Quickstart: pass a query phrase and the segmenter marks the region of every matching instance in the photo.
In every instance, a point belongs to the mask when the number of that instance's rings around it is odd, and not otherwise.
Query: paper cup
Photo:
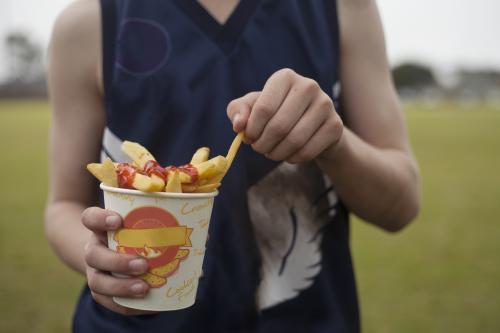
[[[113,298],[116,303],[129,308],[156,311],[165,311],[182,309],[193,305],[195,301],[199,277],[201,275],[209,224],[214,198],[219,192],[203,193],[145,193],[140,191],[110,187],[100,184],[104,194],[105,207],[120,214],[123,218],[124,222],[123,228],[113,232],[108,232],[108,247],[117,252],[143,256],[147,259],[149,268],[147,273],[141,277],[152,287],[143,299],[117,297]]]

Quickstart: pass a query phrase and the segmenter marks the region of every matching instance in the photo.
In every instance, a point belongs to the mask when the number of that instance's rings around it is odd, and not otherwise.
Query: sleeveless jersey
[[[334,101],[339,112],[339,37],[337,11],[335,0],[241,0],[225,24],[221,25],[195,0],[102,0],[103,74],[107,123],[103,139],[102,154],[120,162],[126,158],[120,150],[122,140],[136,141],[148,148],[162,165],[181,165],[188,162],[196,149],[202,146],[211,147],[211,156],[225,155],[235,135],[226,114],[227,103],[249,92],[261,90],[268,78],[279,69],[290,68],[304,76],[313,78]],[[243,144],[215,199],[203,269],[194,306],[186,309],[143,316],[123,316],[106,309],[93,300],[87,287],[83,289],[76,310],[72,327],[75,332],[305,332],[312,333],[359,332],[359,323],[356,290],[350,254],[348,213],[337,197],[334,188],[314,162],[296,165],[268,160]]]

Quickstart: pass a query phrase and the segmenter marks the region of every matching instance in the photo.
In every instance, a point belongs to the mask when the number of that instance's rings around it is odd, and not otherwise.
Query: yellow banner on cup
[[[176,227],[167,227],[143,229],[121,229],[115,233],[115,239],[119,244],[120,246],[129,247],[134,247],[138,248],[143,247],[146,245],[150,247],[182,246],[192,246],[191,242],[189,238],[193,230],[192,228],[188,228],[184,226],[180,226]]]

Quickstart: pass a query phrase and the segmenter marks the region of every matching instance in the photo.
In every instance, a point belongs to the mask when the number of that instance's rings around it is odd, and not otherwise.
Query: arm
[[[405,127],[387,63],[382,29],[375,5],[372,0],[339,0],[341,32],[341,65],[342,99],[347,128],[336,112],[331,99],[323,92],[315,81],[301,76],[289,69],[280,70],[270,77],[261,92],[254,92],[233,101],[228,106],[228,115],[235,131],[245,130],[246,142],[252,145],[253,149],[271,159],[298,163],[315,160],[331,180],[344,203],[356,214],[368,221],[389,231],[398,231],[416,216],[419,206],[419,172],[409,146]]]
[[[139,278],[114,278],[109,271],[138,277],[148,269],[145,259],[136,256],[115,253],[107,248],[106,232],[121,227],[122,219],[116,213],[95,207],[86,208],[95,204],[98,196],[96,183],[85,168],[86,164],[98,160],[105,121],[105,115],[100,86],[99,61],[101,52],[99,2],[95,0],[81,0],[73,3],[61,14],[54,27],[49,54],[49,71],[48,78],[52,111],[52,123],[49,147],[49,195],[45,216],[45,228],[47,237],[56,254],[69,266],[85,275],[95,300],[105,307],[120,313],[134,315],[148,313],[123,307],[113,302],[111,296],[134,297],[144,297],[150,287]]]
[[[100,143],[105,122],[103,104],[96,84],[97,62],[99,49],[95,46],[100,44],[98,14],[97,1],[79,1],[74,3],[63,12],[55,23],[49,51],[48,79],[52,109],[52,117],[49,148],[49,195],[46,212],[46,231],[47,237],[54,250],[66,264],[83,274],[85,273],[85,265],[83,255],[83,248],[90,236],[90,231],[83,226],[80,220],[81,214],[86,207],[96,204],[98,196],[96,183],[84,168],[86,164],[97,160],[99,156]]]
[[[324,152],[318,162],[334,183],[339,194],[350,209],[359,216],[389,231],[395,231],[401,229],[417,215],[419,207],[419,173],[417,164],[412,154],[400,106],[391,78],[385,50],[385,45],[382,27],[375,3],[371,0],[341,0],[339,4],[341,36],[341,67],[342,97],[346,127],[338,144]]]

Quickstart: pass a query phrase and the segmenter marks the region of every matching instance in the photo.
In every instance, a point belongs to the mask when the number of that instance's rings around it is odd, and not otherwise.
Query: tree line
[[[458,98],[476,98],[485,99],[493,97],[500,100],[500,72],[493,70],[458,70],[455,74],[455,81],[452,85],[444,86],[438,80],[432,67],[418,62],[407,62],[395,66],[392,70],[393,81],[400,95],[404,98],[441,98],[445,97]],[[8,34],[3,40],[7,70],[7,74],[0,86],[0,98],[8,97],[13,98],[46,97],[47,91],[45,79],[44,52],[42,46],[30,37],[27,33],[18,31]]]

